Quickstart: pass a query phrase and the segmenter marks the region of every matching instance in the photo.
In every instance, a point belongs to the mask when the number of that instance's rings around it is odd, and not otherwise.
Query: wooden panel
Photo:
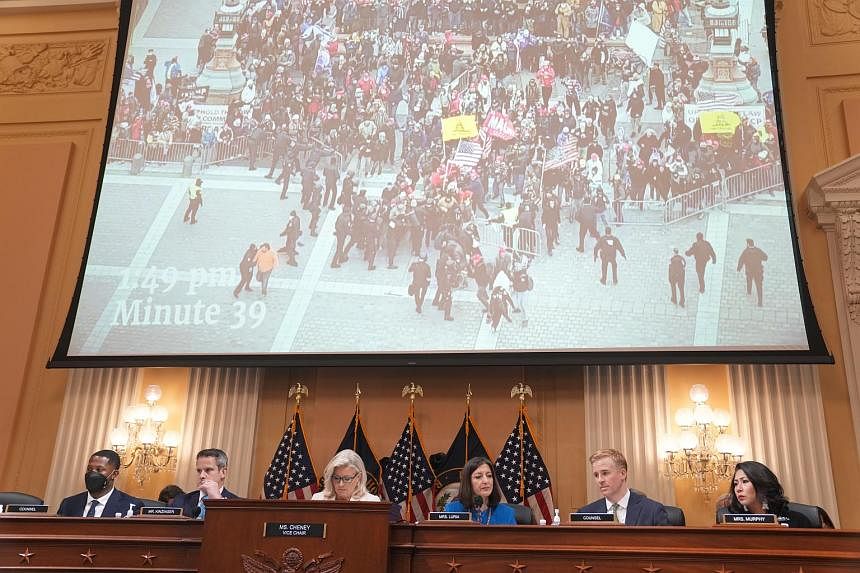
[[[0,570],[37,569],[44,571],[75,571],[79,570],[114,571],[156,571],[189,572],[196,571],[201,542],[202,522],[188,519],[157,519],[140,517],[125,519],[60,518],[5,515],[0,517]]]

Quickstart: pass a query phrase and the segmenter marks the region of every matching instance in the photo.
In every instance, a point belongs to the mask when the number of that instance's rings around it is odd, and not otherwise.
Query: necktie
[[[617,503],[613,503],[611,507],[610,506],[611,511],[613,514],[613,521],[615,522],[619,522],[619,513],[620,505]]]
[[[85,517],[95,517],[96,509],[99,504],[99,500],[93,500],[90,505],[89,509]]]
[[[205,507],[204,500],[207,496],[203,495],[202,494],[198,503],[198,507],[201,509],[197,518],[201,520],[205,519],[206,508]]]

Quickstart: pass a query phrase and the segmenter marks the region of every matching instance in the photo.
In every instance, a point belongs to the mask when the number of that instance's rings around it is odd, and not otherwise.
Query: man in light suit
[[[197,519],[205,519],[206,508],[205,507],[205,499],[230,499],[239,497],[223,487],[227,477],[228,459],[227,454],[218,448],[200,450],[196,457],[196,471],[198,478],[198,485],[196,491],[181,495],[175,498],[172,505],[183,509],[183,515]]]
[[[613,449],[603,449],[597,451],[590,456],[594,478],[604,498],[593,502],[579,509],[577,513],[613,513],[617,521],[625,525],[652,526],[669,525],[668,516],[664,506],[660,503],[650,499],[644,495],[630,490],[627,485],[627,462],[622,453]]]
[[[129,511],[136,514],[142,504],[139,500],[115,488],[114,483],[119,474],[119,470],[121,465],[119,456],[114,450],[101,450],[91,455],[84,478],[86,491],[64,499],[57,510],[57,515],[67,517],[114,517],[118,514],[125,518]]]

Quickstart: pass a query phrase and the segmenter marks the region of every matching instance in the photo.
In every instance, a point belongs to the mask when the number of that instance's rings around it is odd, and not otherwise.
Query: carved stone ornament
[[[807,188],[807,203],[809,215],[817,221],[819,227],[834,235],[839,256],[839,261],[831,260],[831,265],[840,269],[843,283],[846,307],[851,321],[860,325],[860,156],[855,156],[815,175]]]
[[[100,88],[108,47],[108,40],[88,40],[84,41],[53,43],[28,43],[0,44],[0,94],[58,93],[82,91]]]
[[[832,40],[845,40],[844,36],[860,34],[860,0],[811,0],[815,11],[816,28],[820,35]]]
[[[243,554],[241,556],[243,571],[247,573],[338,573],[342,570],[345,558],[334,558],[330,552],[318,556],[305,563],[303,554],[298,548],[292,547],[285,550],[279,563],[261,551],[255,551],[253,557]]]

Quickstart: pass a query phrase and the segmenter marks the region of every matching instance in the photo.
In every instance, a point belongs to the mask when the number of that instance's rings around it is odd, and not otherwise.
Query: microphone
[[[201,514],[202,510],[200,506],[196,506],[191,510],[189,518],[195,519],[199,518],[200,514]]]
[[[477,495],[473,497],[473,505],[476,509],[480,509],[483,503],[483,499],[481,496]]]

